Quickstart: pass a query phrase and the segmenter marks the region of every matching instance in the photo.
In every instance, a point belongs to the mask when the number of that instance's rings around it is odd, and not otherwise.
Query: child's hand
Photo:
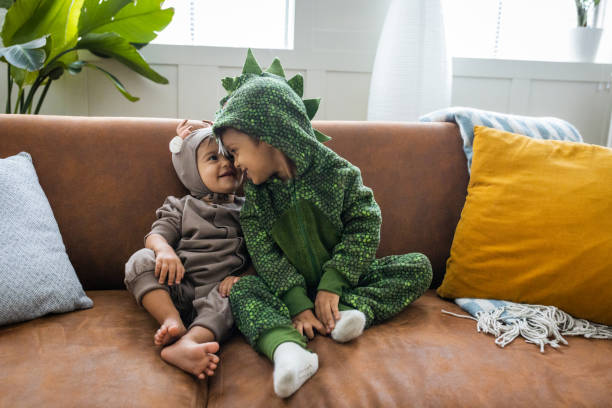
[[[188,120],[186,119],[179,123],[179,124],[176,129],[177,135],[183,139],[184,139],[190,134],[192,130],[192,126],[191,126],[187,124]]]
[[[184,275],[185,270],[179,258],[171,247],[169,246],[165,249],[160,250],[156,253],[155,274],[156,278],[159,278],[159,283],[163,284],[167,279],[168,285],[172,286],[174,283],[179,284]]]
[[[301,333],[299,334],[305,335],[310,339],[314,338],[314,328],[320,333],[324,333],[325,329],[323,324],[318,320],[310,309],[307,309],[293,317],[293,326]]]
[[[224,278],[222,282],[220,283],[218,291],[222,297],[228,297],[232,288],[234,284],[240,280],[240,277],[236,276],[226,276],[228,277]]]
[[[335,322],[340,319],[341,315],[338,309],[339,299],[339,295],[326,291],[322,290],[317,293],[315,301],[315,312],[317,317],[325,326],[327,335],[335,328]]]

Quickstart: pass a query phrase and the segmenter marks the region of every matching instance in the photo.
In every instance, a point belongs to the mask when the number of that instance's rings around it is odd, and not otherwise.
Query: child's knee
[[[125,275],[124,282],[127,287],[139,276],[144,273],[154,273],[155,267],[155,253],[150,249],[144,248],[135,252],[129,259],[125,265]]]
[[[433,276],[433,271],[431,263],[429,259],[426,255],[420,253],[416,253],[416,262],[422,274],[422,278],[424,282],[424,285],[428,288],[432,282]]]

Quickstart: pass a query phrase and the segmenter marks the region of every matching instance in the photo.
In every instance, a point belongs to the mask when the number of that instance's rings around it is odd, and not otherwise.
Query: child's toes
[[[204,343],[202,344],[203,348],[204,351],[210,354],[214,354],[214,353],[218,352],[219,348],[219,344],[216,342],[211,342],[207,343]]]
[[[155,333],[154,337],[154,341],[156,345],[161,345],[165,336],[164,333],[161,328]]]

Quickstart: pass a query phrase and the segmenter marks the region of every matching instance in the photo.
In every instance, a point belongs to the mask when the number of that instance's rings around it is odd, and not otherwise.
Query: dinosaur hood
[[[310,121],[318,109],[319,99],[302,100],[303,80],[300,74],[287,81],[279,61],[276,58],[266,72],[262,72],[249,49],[247,60],[241,76],[234,78],[224,78],[223,84],[230,94],[220,101],[221,107],[216,116],[213,130],[218,138],[224,128],[231,127],[269,144],[285,153],[296,164],[298,176],[304,173],[312,164],[314,151],[321,148],[321,143],[330,139],[312,128]]]

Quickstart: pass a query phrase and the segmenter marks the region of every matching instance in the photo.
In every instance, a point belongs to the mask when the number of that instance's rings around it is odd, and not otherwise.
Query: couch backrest
[[[0,157],[6,157],[25,150],[31,154],[42,186],[49,200],[60,229],[69,256],[85,289],[123,289],[124,264],[132,253],[144,245],[143,239],[155,218],[155,211],[167,195],[183,196],[186,192],[174,173],[167,143],[175,135],[176,119],[76,117],[54,116],[0,115]],[[434,287],[441,282],[453,235],[465,198],[468,176],[457,128],[450,124],[385,123],[362,122],[315,122],[316,127],[333,138],[327,145],[361,168],[364,182],[373,189],[384,216],[378,256],[418,251],[430,256],[434,269]]]

